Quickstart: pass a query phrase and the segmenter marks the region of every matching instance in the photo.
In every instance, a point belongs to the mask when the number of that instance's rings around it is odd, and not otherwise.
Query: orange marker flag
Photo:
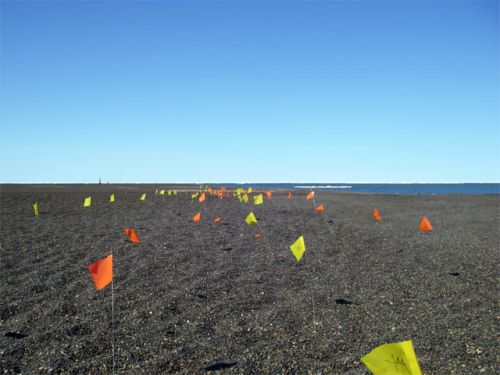
[[[426,232],[431,232],[433,229],[431,224],[429,220],[425,215],[421,220],[419,227],[421,231]]]
[[[135,229],[128,228],[124,228],[124,232],[131,242],[135,243],[139,243],[141,242]]]
[[[311,191],[307,194],[306,199],[306,200],[310,200],[314,198],[314,191]]]
[[[379,222],[382,220],[381,215],[379,213],[378,209],[376,208],[373,209],[373,214],[374,216],[376,221]]]
[[[266,194],[267,199],[270,200],[271,200],[272,196],[272,191],[267,191]]]
[[[315,212],[322,213],[324,210],[324,205],[322,204],[318,206],[317,206],[315,210],[317,211]]]
[[[214,223],[217,223],[221,221],[223,219],[221,217],[217,217],[214,219]]]
[[[204,200],[205,202],[206,196],[204,191],[200,196],[199,199],[199,201],[201,204]]]
[[[288,194],[288,199],[291,199],[292,197],[292,192],[289,191]]]
[[[193,221],[195,222],[199,222],[201,218],[201,212],[198,212],[195,216],[194,214]]]
[[[105,287],[112,282],[113,274],[113,270],[112,261],[113,257],[111,253],[110,255],[102,259],[95,262],[88,266],[88,269],[95,284],[97,290],[101,289]]]
[[[256,233],[254,236],[255,239],[261,238],[262,236],[262,234],[260,233]]]

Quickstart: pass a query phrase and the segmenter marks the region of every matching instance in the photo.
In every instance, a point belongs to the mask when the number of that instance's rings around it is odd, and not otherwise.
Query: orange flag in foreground
[[[214,220],[215,223],[217,223],[221,221],[223,219],[220,217],[216,217]]]
[[[311,191],[307,194],[306,199],[306,200],[310,200],[314,198],[314,191]]]
[[[199,201],[201,204],[204,200],[205,202],[206,196],[204,191],[200,196],[199,199]]]
[[[288,194],[288,199],[291,199],[292,197],[292,192],[289,191]]]
[[[112,266],[112,254],[104,258],[97,261],[88,266],[88,269],[95,284],[97,290],[101,289],[105,287],[112,282],[113,275]]]
[[[322,213],[324,210],[324,205],[322,204],[318,206],[317,206],[315,210],[317,211],[315,212]]]
[[[271,200],[272,196],[272,191],[267,191],[266,194],[267,199],[270,200]]]
[[[373,214],[374,216],[376,221],[379,222],[382,220],[381,215],[379,213],[378,209],[376,208],[373,209]]]
[[[194,214],[193,221],[195,222],[199,222],[201,218],[201,212],[198,212],[195,216]]]
[[[419,227],[421,231],[426,232],[431,232],[433,228],[429,220],[425,215],[421,220]]]
[[[139,243],[141,242],[135,229],[128,228],[124,228],[124,232],[131,242],[135,243]]]

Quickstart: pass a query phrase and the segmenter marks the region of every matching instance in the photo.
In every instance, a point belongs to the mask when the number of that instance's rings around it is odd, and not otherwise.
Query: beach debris
[[[39,216],[38,206],[38,202],[35,202],[33,205],[34,212],[34,216],[37,217]]]
[[[250,212],[245,219],[245,222],[249,225],[253,225],[257,224],[257,220],[253,212]]]
[[[257,195],[253,197],[253,201],[254,205],[258,205],[263,204],[263,196],[264,195],[260,194],[258,195]]]
[[[366,355],[361,358],[361,360],[370,371],[375,375],[405,374],[408,375],[422,375],[411,340],[398,343],[391,343],[382,345],[376,348]]]
[[[14,338],[17,339],[21,339],[27,337],[28,335],[17,332],[7,332],[3,335],[6,337]]]
[[[455,276],[459,276],[460,275],[459,272],[450,272],[449,275]]]
[[[88,266],[89,271],[97,289],[102,289],[112,282],[113,274],[113,255],[111,254],[107,256],[107,257],[97,261]]]
[[[335,299],[336,304],[345,305],[351,305],[352,303],[352,301],[346,300],[342,298],[338,298],[340,299]]]
[[[434,229],[433,228],[429,220],[425,215],[421,220],[420,223],[419,227],[421,231],[426,232],[430,232]]]
[[[322,204],[320,205],[315,208],[316,212],[320,213],[324,212],[324,205]]]
[[[135,243],[139,243],[141,242],[135,229],[125,227],[124,230],[125,234],[129,239],[131,242]]]
[[[195,222],[199,222],[201,218],[201,212],[198,212],[195,216],[194,214],[193,221]]]
[[[382,220],[381,216],[377,208],[374,208],[373,211],[373,215],[376,221],[379,222]]]
[[[218,363],[205,367],[205,371],[217,371],[233,367],[237,364],[236,362],[230,363],[221,362],[219,363]]]
[[[86,197],[84,201],[83,207],[90,207],[91,205],[91,197]]]
[[[314,191],[311,191],[307,194],[306,199],[307,200],[312,200],[314,197]]]
[[[143,193],[140,198],[141,201],[145,201],[146,199],[146,193]]]
[[[109,202],[115,202],[115,195],[113,194],[111,194],[109,200]]]
[[[300,261],[306,249],[305,245],[304,238],[305,237],[301,236],[290,246],[290,248],[295,257],[297,261]]]

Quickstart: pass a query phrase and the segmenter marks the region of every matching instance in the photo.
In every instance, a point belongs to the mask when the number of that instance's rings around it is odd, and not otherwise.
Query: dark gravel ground
[[[317,215],[299,191],[290,202],[284,192],[274,194],[272,202],[256,207],[233,200],[209,198],[201,207],[203,221],[194,224],[191,219],[201,205],[191,202],[190,193],[180,193],[175,197],[154,197],[155,186],[74,185],[70,186],[3,186],[1,195],[0,332],[0,367],[2,373],[85,373],[111,373],[111,287],[96,292],[86,267],[92,262],[114,252],[115,340],[116,372],[131,374],[181,373],[274,374],[368,374],[360,358],[378,345],[412,339],[422,370],[427,374],[497,374],[498,294],[498,254],[500,242],[500,196],[394,196],[316,192],[317,200],[326,205],[325,214]],[[296,262],[288,246],[304,234],[307,250],[301,263]],[[259,240],[252,237],[260,229],[246,226],[243,219],[253,209],[265,236]],[[136,228],[143,243],[130,244],[123,233],[123,226]],[[429,235],[418,231],[419,219],[426,214],[435,228]],[[92,208],[84,209],[81,204],[90,191],[93,199]],[[377,224],[372,217],[373,206],[378,208],[384,220]],[[32,203],[39,200],[40,218],[33,218]],[[110,192],[115,192],[117,201],[111,205],[107,200]],[[146,190],[149,198],[143,203],[137,198]],[[222,223],[212,223],[216,216],[223,216]]]

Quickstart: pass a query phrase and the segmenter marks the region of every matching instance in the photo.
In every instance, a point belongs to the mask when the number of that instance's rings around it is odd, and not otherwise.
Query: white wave
[[[298,186],[294,186],[294,188],[305,189],[348,189],[352,188],[352,186],[346,185],[296,185]]]

